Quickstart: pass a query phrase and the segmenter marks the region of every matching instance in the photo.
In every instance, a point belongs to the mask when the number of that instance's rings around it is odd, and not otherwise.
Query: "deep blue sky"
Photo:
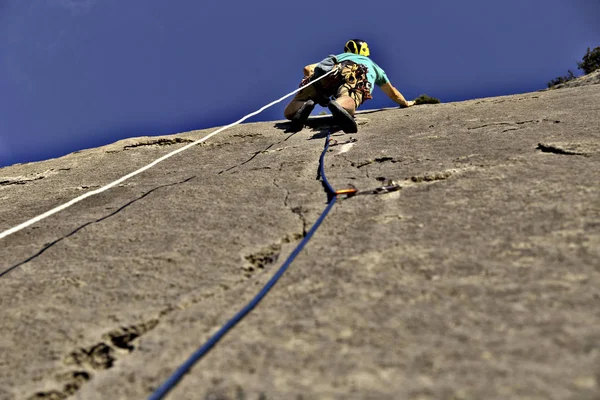
[[[545,89],[547,82],[571,69],[579,75],[576,65],[588,47],[600,46],[600,0],[445,0],[413,1],[383,0],[331,2],[296,2],[277,0],[240,1],[149,0],[0,0],[0,166],[60,156],[76,150],[107,144],[126,137],[167,134],[228,124],[297,88],[305,64],[319,61],[328,54],[341,52],[346,39],[357,37],[369,41],[373,59],[383,67],[394,85],[409,99],[426,93],[445,102]],[[365,108],[389,107],[395,105],[377,87]],[[281,120],[286,100],[250,120]]]

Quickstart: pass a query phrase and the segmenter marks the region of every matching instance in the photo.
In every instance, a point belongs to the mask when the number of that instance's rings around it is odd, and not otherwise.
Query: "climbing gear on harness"
[[[317,79],[325,73],[333,71],[327,78],[314,83],[314,88],[317,93],[316,102],[323,107],[326,107],[330,98],[339,96],[340,89],[347,89],[348,95],[354,99],[356,107],[363,103],[367,100],[372,99],[371,90],[371,84],[368,80],[367,76],[368,70],[367,66],[348,60],[337,63],[335,56],[329,56],[318,64],[313,74],[303,78],[299,86],[302,87]],[[356,95],[360,93],[360,100]]]
[[[345,61],[345,68],[342,69],[341,73],[346,82],[342,85],[348,89],[348,95],[354,99],[357,108],[367,100],[372,99],[371,92],[371,83],[367,80],[368,67],[362,64],[357,64],[350,61]],[[352,96],[357,92],[361,92],[361,102],[357,103],[356,96]]]
[[[359,55],[370,56],[370,51],[368,45],[365,41],[358,39],[352,39],[347,42],[344,47],[344,52],[347,52]]]
[[[356,133],[358,130],[358,126],[353,116],[351,115],[341,106],[334,100],[331,100],[328,105],[328,108],[331,112],[334,119],[340,126],[345,133]]]
[[[315,102],[309,99],[305,102],[292,118],[291,121],[291,126],[292,130],[301,130],[304,124],[309,117],[311,113],[315,107]]]

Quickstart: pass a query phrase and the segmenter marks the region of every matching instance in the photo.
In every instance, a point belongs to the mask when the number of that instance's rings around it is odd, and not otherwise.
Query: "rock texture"
[[[446,104],[363,112],[359,116],[360,132],[353,135],[333,133],[339,144],[326,155],[326,174],[335,188],[371,189],[390,179],[400,183],[403,189],[389,194],[356,196],[338,202],[315,236],[267,298],[185,377],[168,398],[180,399],[598,399],[600,391],[600,84]],[[0,241],[0,399],[144,399],[258,291],[285,259],[326,206],[326,196],[316,171],[329,121],[326,117],[309,120],[309,127],[295,134],[285,132],[286,122],[246,124],[232,128],[99,195],[94,196]],[[213,130],[205,130],[158,138],[136,138],[50,160],[0,169],[0,232],[86,192],[104,185]]]
[[[577,87],[596,84],[600,84],[600,69],[589,74],[585,75],[564,83],[556,85],[549,89],[544,90],[552,90],[556,89]]]

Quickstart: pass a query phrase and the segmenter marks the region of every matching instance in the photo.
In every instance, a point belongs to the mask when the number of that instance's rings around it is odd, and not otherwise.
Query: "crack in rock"
[[[474,130],[492,126],[513,125],[522,125],[534,123],[548,122],[549,123],[560,123],[561,121],[544,118],[540,120],[531,120],[511,122],[495,122],[482,125],[474,127],[468,127],[467,130]],[[515,130],[520,128],[515,128],[513,129],[509,129],[502,131],[503,133],[511,130]]]
[[[271,150],[265,150],[261,151],[261,153],[266,154],[277,152],[284,150],[287,147],[281,147]]]
[[[264,267],[275,262],[278,260],[281,248],[281,244],[274,243],[267,247],[262,249],[255,253],[245,256],[246,261],[250,264],[242,267],[242,269],[246,272],[245,276],[248,278],[252,276],[253,273],[260,269],[264,269]]]
[[[307,226],[308,224],[304,215],[305,210],[302,206],[299,206],[291,208],[291,211],[299,217],[301,221],[303,226],[302,229],[302,236],[300,237],[304,238],[306,236],[307,232]]]
[[[362,192],[362,194],[380,194],[392,192],[405,188],[428,184],[438,181],[445,180],[452,176],[452,175],[466,171],[475,169],[475,167],[463,167],[465,168],[446,170],[432,173],[428,173],[421,175],[416,175],[405,179],[398,184],[395,180],[380,176],[373,178],[385,186],[396,186],[396,188],[392,190],[387,189],[383,190],[377,190],[382,188],[381,187],[371,190]],[[358,194],[361,194],[360,190]]]
[[[260,154],[264,154],[269,152],[269,149],[278,143],[273,143],[266,147],[265,149],[253,152],[250,158],[240,163],[226,169],[220,171],[216,174],[221,174],[223,173],[244,165],[250,162],[251,161]]]
[[[278,241],[269,245],[254,253],[245,256],[245,260],[249,263],[241,268],[245,271],[245,277],[250,278],[256,271],[265,269],[265,267],[276,262],[279,258],[280,253],[283,245],[295,241],[300,240],[303,236],[299,234],[296,233],[292,234],[288,234]]]
[[[56,390],[50,390],[52,391],[40,392],[36,393],[33,395],[27,398],[27,400],[64,400],[69,396],[64,393],[60,391]]]
[[[365,166],[375,163],[384,163],[389,161],[393,163],[395,163],[401,161],[393,157],[383,156],[385,157],[380,157],[373,159],[366,160],[355,162],[350,162],[351,166],[355,167],[359,169]]]
[[[75,394],[81,387],[84,384],[91,379],[91,375],[84,371],[76,371],[70,375],[68,382],[64,384],[63,388],[63,392],[68,396]]]
[[[129,144],[122,147],[118,144],[111,145],[110,149],[105,150],[105,153],[111,153],[109,154],[119,153],[122,151],[126,151],[129,149],[140,147],[151,147],[155,148],[168,146],[183,143],[192,143],[198,139],[182,138],[157,138],[155,139],[141,140],[132,144]],[[200,142],[196,146],[204,148],[216,148],[224,146],[231,144],[229,143]],[[118,146],[117,150],[114,146]]]
[[[28,400],[51,399],[65,399],[70,396],[75,394],[83,385],[91,379],[91,375],[85,371],[69,371],[69,372],[58,374],[55,379],[60,382],[64,382],[62,391],[56,390],[52,390],[48,392],[38,392],[28,398]]]
[[[518,121],[513,123],[517,125],[522,125],[530,123],[538,123],[546,120],[528,120],[526,121]]]
[[[575,150],[581,148],[581,144],[574,143],[564,144],[539,143],[536,149],[546,153],[550,153],[564,155],[574,155],[589,156],[589,153],[585,152],[577,151]]]
[[[505,122],[499,122],[497,123],[492,123],[486,124],[479,126],[473,127],[469,127],[466,129],[471,130],[479,129],[492,126],[509,125],[511,125],[511,123]]]
[[[62,385],[62,390],[55,389],[47,391],[40,391],[27,398],[29,400],[63,400],[75,394],[84,384],[92,379],[92,374],[86,369],[99,370],[105,370],[113,367],[118,358],[118,349],[125,350],[130,354],[135,348],[132,343],[139,337],[153,329],[159,324],[159,320],[155,318],[139,324],[117,328],[103,335],[104,341],[88,347],[79,348],[73,351],[64,358],[63,363],[68,366],[74,365],[80,368],[76,370],[60,373],[55,376],[55,381]]]
[[[86,348],[80,348],[72,352],[65,358],[64,363],[67,365],[88,366],[95,370],[103,370],[112,368],[115,361],[116,361],[115,354],[115,350],[110,346],[103,342],[102,342]]]
[[[124,146],[122,150],[126,150],[132,148],[148,146],[151,147],[159,147],[172,145],[182,143],[188,143],[193,142],[193,140],[184,138],[175,138],[171,139],[167,138],[162,138],[158,139],[151,139],[143,141],[129,145]]]
[[[259,133],[251,133],[247,134],[233,134],[232,137],[246,138],[251,137],[262,137],[263,135]]]
[[[301,237],[304,238],[307,232],[307,222],[304,216],[303,212],[305,211],[301,206],[290,208],[291,212],[297,215],[300,219],[302,223],[302,233]],[[279,186],[275,178],[273,183],[276,187],[285,191],[284,206],[289,208],[288,203],[290,193],[288,189],[284,187]]]
[[[273,181],[274,186],[285,191],[284,204],[284,206],[288,207],[288,201],[290,193],[288,189],[284,187],[279,186],[276,180],[276,178],[274,178]]]
[[[118,348],[127,350],[130,352],[134,350],[132,343],[134,340],[147,332],[153,329],[158,325],[159,321],[158,319],[154,319],[140,324],[127,327],[122,327],[109,332],[103,336],[103,339],[110,341],[112,345]]]
[[[489,100],[485,99],[487,100],[478,101],[473,104],[487,104],[485,103],[498,104],[503,103],[507,101],[506,99],[494,100]],[[515,99],[510,100],[512,101],[521,101],[525,100],[536,99],[540,97],[538,96],[529,96],[527,97],[523,97]],[[543,90],[547,90],[549,89],[545,89]]]
[[[250,158],[240,163],[220,171],[216,174],[221,174],[232,170],[238,167],[240,167],[250,162],[260,154],[268,154],[285,150],[288,147],[280,147],[273,149],[270,148],[283,142],[281,141],[272,143],[264,149],[253,152]],[[262,167],[255,169],[251,170],[264,169],[271,169],[271,167]],[[262,136],[261,134],[257,136]]]
[[[23,185],[28,183],[32,181],[44,179],[46,177],[44,176],[37,176],[39,177],[31,178],[4,178],[4,180],[0,181],[0,186],[19,185]]]
[[[357,164],[354,162],[348,159],[348,157],[344,154],[339,154],[340,157],[353,167],[360,169],[365,166],[373,163],[374,161],[373,159],[373,161],[366,164]],[[362,171],[368,179],[370,176],[367,169],[362,170]]]
[[[449,169],[441,171],[412,176],[404,180],[402,187],[407,187],[417,185],[426,184],[447,179],[454,175],[462,173],[467,171],[471,171],[484,167],[482,166],[479,167],[475,166],[467,166],[459,168]]]
[[[44,244],[42,248],[36,253],[26,259],[3,270],[0,270],[0,278],[11,271],[32,260],[40,256],[50,248],[67,238],[74,235],[81,230],[90,225],[99,223],[108,218],[120,212],[132,204],[144,198],[160,188],[168,187],[182,184],[190,181],[195,178],[195,175],[182,181],[162,185],[148,191],[139,197],[135,198],[111,213],[96,220],[90,221],[80,226],[73,231],[66,235]]]
[[[61,171],[68,171],[72,168],[61,168],[55,169],[53,168],[42,172],[31,174],[29,174],[34,176],[4,177],[0,179],[0,186],[19,185],[23,185],[33,181],[40,180],[59,173]]]
[[[452,175],[452,171],[441,171],[443,172],[438,172],[434,173],[421,175],[417,176],[413,176],[409,178],[412,182],[416,183],[427,182],[431,182],[435,181],[444,180],[448,178]]]
[[[469,166],[467,167],[463,167],[456,169],[451,169],[419,175],[415,175],[404,179],[400,185],[401,188],[413,186],[420,184],[425,184],[448,179],[452,175],[466,171],[475,169],[477,167]],[[388,185],[392,185],[394,181],[382,176],[377,176],[373,178],[381,184],[388,180]],[[389,161],[394,162],[400,162],[403,160],[391,157],[381,157],[379,162],[385,162]],[[358,168],[356,164],[343,155],[340,156],[352,165]],[[367,169],[361,169],[367,178],[371,179]],[[465,159],[478,154],[473,154],[465,157]],[[420,162],[420,160],[416,160],[416,162]]]
[[[250,168],[249,171],[256,171],[267,170],[271,170],[272,168],[268,166],[264,166],[266,167],[260,167]]]
[[[101,187],[100,185],[83,185],[81,186],[75,187],[72,189],[76,190],[81,191],[81,190],[94,189]]]

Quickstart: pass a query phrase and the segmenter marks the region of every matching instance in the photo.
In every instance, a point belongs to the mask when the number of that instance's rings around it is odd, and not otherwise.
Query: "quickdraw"
[[[345,195],[347,199],[356,195],[381,194],[393,192],[397,191],[401,189],[401,185],[397,183],[392,180],[389,180],[386,185],[381,186],[370,190],[360,190],[350,183],[349,188],[337,190],[335,194],[338,195]]]
[[[349,188],[337,190],[334,195],[345,195],[347,199],[356,195],[378,194],[382,194],[397,191],[401,189],[401,185],[390,179],[386,179],[385,177],[380,177],[376,179],[382,182],[386,182],[386,184],[382,186],[369,190],[361,190],[357,189],[353,184],[349,184]],[[340,145],[357,142],[357,138],[351,138],[348,140],[339,143],[336,139],[330,138],[328,143],[328,148],[335,146]]]

